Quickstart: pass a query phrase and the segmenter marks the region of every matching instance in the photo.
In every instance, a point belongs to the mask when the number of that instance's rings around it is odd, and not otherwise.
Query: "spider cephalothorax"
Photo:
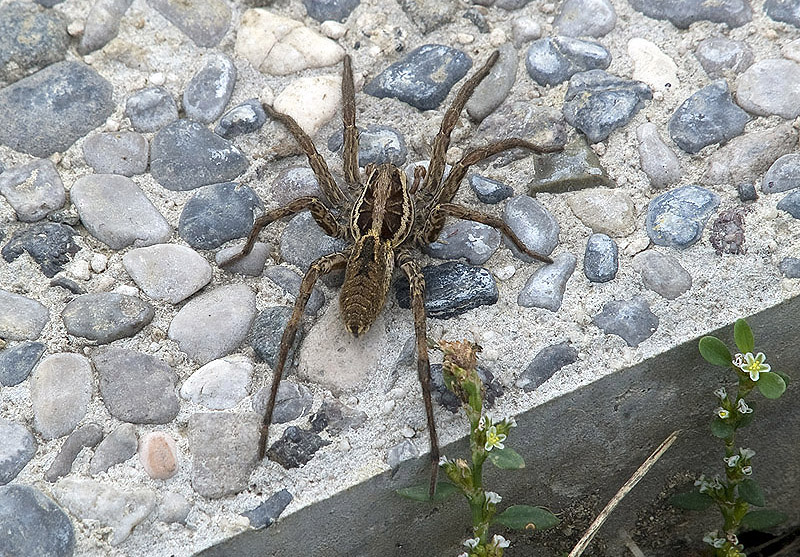
[[[355,124],[355,97],[350,56],[345,56],[342,84],[344,136],[343,167],[347,192],[339,187],[309,137],[292,118],[265,105],[265,111],[286,126],[306,154],[325,198],[300,197],[282,207],[269,211],[257,219],[242,251],[224,264],[228,265],[250,253],[261,230],[271,222],[308,209],[319,226],[329,235],[347,240],[350,244],[343,251],[323,256],[312,264],[304,277],[290,318],[282,337],[274,369],[270,396],[264,417],[260,456],[264,455],[268,431],[283,370],[307,302],[318,277],[337,269],[345,268],[345,277],[340,296],[341,311],[346,329],[356,336],[366,332],[383,309],[395,267],[399,267],[409,280],[414,319],[418,374],[422,389],[430,437],[432,468],[430,491],[434,492],[439,455],[431,398],[431,381],[427,347],[424,299],[425,282],[420,267],[413,259],[412,252],[436,240],[448,216],[476,221],[495,227],[506,235],[521,252],[545,262],[552,262],[548,257],[533,252],[524,245],[501,219],[452,203],[459,186],[470,166],[502,151],[517,147],[543,151],[531,143],[515,138],[503,140],[471,151],[454,164],[448,176],[444,179],[445,157],[451,134],[466,103],[479,83],[487,76],[499,55],[495,50],[483,67],[464,84],[446,113],[433,143],[431,160],[426,171],[417,166],[411,186],[403,170],[392,164],[367,165],[362,182],[358,161],[358,134]]]

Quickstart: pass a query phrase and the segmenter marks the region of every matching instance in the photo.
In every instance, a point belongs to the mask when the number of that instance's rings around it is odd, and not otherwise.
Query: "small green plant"
[[[498,504],[503,500],[499,494],[484,489],[482,475],[484,462],[488,461],[501,470],[520,469],[525,466],[522,456],[506,445],[511,429],[517,425],[513,417],[497,421],[483,410],[484,386],[477,372],[477,353],[481,348],[467,341],[453,342],[441,341],[431,346],[440,350],[444,353],[443,372],[445,385],[460,399],[470,424],[470,443],[471,463],[459,458],[452,459],[442,456],[439,463],[450,482],[438,482],[433,501],[440,501],[459,490],[469,502],[474,535],[463,543],[468,549],[458,557],[502,557],[504,549],[510,544],[503,536],[496,534],[489,538],[489,527],[496,523],[514,529],[542,529],[554,526],[559,522],[558,518],[543,508],[524,505],[513,505],[498,514]],[[428,485],[397,490],[400,495],[419,501],[430,501]]]
[[[702,475],[695,483],[696,491],[677,495],[672,498],[673,505],[690,510],[704,510],[716,503],[723,517],[723,529],[707,533],[703,541],[712,546],[715,557],[741,557],[746,555],[737,537],[741,529],[765,530],[784,521],[787,517],[778,511],[764,510],[750,510],[751,506],[764,507],[765,503],[762,489],[754,479],[752,462],[755,452],[748,448],[737,447],[736,438],[737,430],[750,424],[754,415],[753,403],[745,400],[756,388],[766,399],[777,399],[785,392],[789,376],[771,369],[763,352],[756,353],[753,334],[745,319],[738,319],[734,327],[734,340],[739,353],[732,355],[726,345],[717,337],[707,336],[700,339],[699,350],[704,359],[714,365],[730,368],[738,379],[736,391],[731,396],[723,386],[714,392],[719,404],[715,410],[711,428],[712,434],[724,442],[724,462],[725,477],[709,479]]]

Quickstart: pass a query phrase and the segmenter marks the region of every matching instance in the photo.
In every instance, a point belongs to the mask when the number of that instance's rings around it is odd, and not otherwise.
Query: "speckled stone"
[[[4,485],[12,481],[35,455],[37,447],[37,443],[30,431],[22,424],[0,418],[0,485]],[[0,542],[0,549],[3,543]]]
[[[681,178],[682,172],[679,160],[673,150],[664,143],[655,124],[648,122],[637,127],[638,150],[641,168],[648,178],[652,187],[658,189],[663,189],[675,183]]]
[[[657,245],[672,247],[682,249],[690,246],[700,240],[705,224],[710,216],[715,212],[720,203],[720,199],[718,195],[704,188],[694,185],[676,188],[658,196],[649,202],[646,220],[646,225],[648,236]]]
[[[109,343],[119,339],[133,336],[152,320],[154,316],[154,309],[150,304],[136,297],[113,292],[99,292],[79,296],[68,303],[61,314],[68,334],[88,339],[101,344]]]
[[[319,449],[331,443],[321,438],[317,433],[294,426],[289,426],[284,431],[283,436],[270,446],[267,452],[267,457],[287,469],[296,468],[308,463]]]
[[[121,258],[124,268],[134,281],[150,298],[176,304],[187,298],[209,283],[212,277],[211,265],[199,254],[190,248],[176,244],[159,244],[129,251]]]
[[[42,219],[50,212],[61,208],[65,202],[65,190],[58,172],[52,162],[48,159],[38,159],[28,163],[7,169],[0,174],[0,192],[16,212],[18,220],[22,222],[32,222]]]
[[[103,439],[103,431],[101,427],[93,423],[89,423],[81,426],[74,430],[67,438],[62,445],[59,451],[44,475],[45,479],[49,482],[54,482],[60,478],[70,473],[74,461],[78,454],[83,448],[96,446]]]
[[[0,338],[7,340],[36,340],[50,319],[48,308],[34,299],[4,290],[0,290]]]
[[[693,23],[699,21],[708,21],[716,23],[723,23],[732,28],[741,26],[751,21],[753,12],[748,0],[724,0],[720,2],[710,3],[704,0],[685,0],[678,2],[671,0],[628,0],[632,7],[647,16],[655,19],[668,20],[679,29],[687,29]]]
[[[459,219],[445,225],[436,241],[426,246],[424,250],[428,255],[441,259],[458,259],[465,258],[471,265],[480,265],[489,259],[499,247],[502,235],[495,229],[485,224]]]
[[[148,0],[148,5],[153,8],[194,42],[198,47],[212,47],[217,45],[226,33],[229,27],[231,19],[231,11],[227,4],[221,0]]]
[[[26,341],[15,345],[9,346],[0,351],[0,385],[5,386],[12,386],[17,385],[26,379],[45,351],[46,345],[40,342],[30,342]]]
[[[195,402],[213,410],[226,410],[234,407],[249,394],[250,384],[253,373],[253,365],[247,357],[239,355],[234,355],[215,360],[199,368],[188,378],[184,382],[180,390],[181,398]]]
[[[478,86],[465,106],[468,115],[474,121],[480,122],[497,108],[507,97],[516,79],[516,74],[518,63],[518,57],[516,51],[511,44],[506,43],[499,47],[500,56],[488,75]]]
[[[561,151],[535,156],[534,171],[533,178],[529,184],[529,189],[531,196],[542,192],[555,193],[560,193],[604,186],[609,187],[615,187],[615,183],[609,178],[597,155],[581,135],[577,134]]]
[[[469,182],[472,189],[481,202],[489,204],[496,204],[514,195],[513,188],[501,182],[482,176],[474,174],[469,177]]]
[[[364,167],[369,164],[391,163],[397,166],[402,166],[406,162],[408,151],[402,134],[394,128],[387,126],[370,124],[364,129],[359,129],[358,142],[358,156],[359,166]],[[328,150],[341,153],[343,145],[343,135],[340,131],[331,136],[328,142]],[[316,178],[310,177],[304,177],[304,182],[316,184]]]
[[[304,385],[284,380],[279,385],[272,417],[272,423],[279,424],[290,422],[310,412],[314,401],[312,392]],[[260,416],[264,416],[270,393],[270,387],[264,387],[257,392],[253,399],[253,410]]]
[[[569,207],[582,223],[590,228],[596,233],[600,233],[615,237],[623,237],[634,231],[636,222],[635,207],[630,194],[624,191],[605,188],[592,188],[572,193],[567,199]]]
[[[124,462],[132,457],[136,454],[138,443],[135,426],[128,423],[122,423],[109,433],[96,447],[90,462],[90,474],[95,475],[105,472],[114,465]]]
[[[277,285],[293,298],[295,298],[299,292],[302,279],[300,275],[288,268],[280,265],[273,265],[265,270],[264,276],[269,279]],[[307,303],[305,310],[306,314],[314,315],[321,309],[325,302],[325,297],[322,291],[315,286]]]
[[[741,206],[731,209],[721,211],[713,222],[710,228],[709,241],[714,248],[717,254],[727,253],[735,255],[746,253],[745,242],[746,238],[745,233],[745,216],[748,211],[748,208]]]
[[[636,255],[633,259],[634,268],[640,273],[644,286],[665,298],[671,300],[675,299],[690,289],[692,284],[692,277],[685,269],[676,258],[668,254],[664,254],[655,250],[646,250]]]
[[[649,305],[642,297],[636,297],[631,300],[616,300],[608,302],[603,306],[603,310],[592,318],[593,322],[607,334],[613,334],[621,337],[629,346],[636,347],[654,333],[659,324],[659,319],[650,309]]]
[[[66,513],[52,500],[37,489],[26,485],[14,484],[0,487],[0,529],[4,534],[0,539],[0,555],[15,556],[39,556],[70,557],[74,554],[75,536],[72,524]]]
[[[350,14],[359,4],[361,0],[303,0],[303,3],[309,16],[318,21],[322,22],[330,20],[335,21],[344,22]]]
[[[189,245],[197,249],[213,249],[230,240],[247,236],[252,228],[256,215],[264,209],[258,196],[251,187],[233,182],[227,182],[202,187],[185,204],[178,223],[178,232]]]
[[[575,270],[577,258],[569,253],[562,253],[553,258],[553,263],[536,270],[520,291],[517,301],[520,306],[527,307],[538,307],[555,312],[559,309],[562,303],[567,281]]]
[[[144,88],[129,96],[126,102],[124,115],[130,119],[133,129],[138,132],[156,132],[172,122],[178,120],[178,110],[174,99],[169,91],[161,86]]]
[[[737,192],[740,200],[744,202],[749,201],[755,201],[758,197],[756,190],[755,185],[750,182],[742,182],[737,185]]]
[[[562,35],[573,37],[589,36],[594,37],[600,37],[610,32],[616,26],[617,16],[612,3],[608,0],[565,0],[553,24],[556,32]]]
[[[618,247],[615,241],[610,237],[604,234],[596,233],[590,236],[587,242],[585,251],[583,264],[584,274],[589,281],[597,283],[607,282],[614,279],[617,273],[619,265]]]
[[[558,238],[560,229],[558,223],[553,215],[537,201],[527,195],[520,195],[509,200],[505,205],[503,219],[509,226],[523,244],[531,250],[539,254],[548,255],[553,251],[558,244]],[[518,251],[511,241],[506,239],[506,244],[516,257],[527,262],[534,262],[534,259]]]
[[[218,135],[226,139],[231,139],[238,136],[254,132],[261,128],[267,120],[266,114],[259,100],[257,99],[250,99],[233,108],[222,115],[214,131]]]
[[[761,116],[776,115],[786,119],[795,119],[800,113],[800,64],[790,60],[782,59],[766,59],[757,62],[745,70],[736,80],[736,98],[739,105],[747,111]]]
[[[482,121],[475,133],[476,137],[487,143],[503,140],[509,137],[518,137],[527,140],[543,151],[554,151],[563,147],[567,142],[569,128],[560,111],[555,108],[536,106],[526,101],[512,101],[504,103]],[[523,149],[514,149],[503,154],[497,159],[510,162],[517,159],[530,156],[530,151]]]
[[[754,63],[754,55],[752,50],[746,42],[729,39],[725,37],[709,37],[698,44],[694,54],[707,74],[713,79],[724,77],[726,73],[739,74]]]
[[[764,5],[764,10],[767,16],[776,21],[788,23],[800,29],[800,7],[792,0],[765,0]]]
[[[800,219],[800,190],[794,190],[779,201],[776,206],[778,210],[786,211],[792,216],[797,219]]]
[[[800,278],[800,258],[790,257],[786,257],[781,260],[779,266],[779,270],[785,277],[790,278]]]
[[[173,476],[177,473],[179,466],[177,448],[174,438],[162,431],[153,431],[142,436],[139,440],[139,459],[145,471],[151,478],[159,480],[165,480]]]
[[[168,524],[177,523],[185,525],[188,516],[193,507],[193,502],[183,495],[172,491],[168,491],[163,494],[159,503],[158,514],[158,520]]]
[[[250,336],[250,343],[259,359],[266,362],[270,367],[274,367],[276,362],[281,338],[292,312],[292,308],[284,306],[265,307],[254,320]],[[304,329],[300,327],[287,357],[287,367],[291,367],[297,350],[304,336]]]
[[[762,183],[761,190],[765,193],[773,193],[787,191],[796,188],[800,186],[800,154],[795,153],[791,153],[782,156],[773,163],[765,174]]]
[[[76,233],[72,227],[51,222],[40,222],[18,230],[9,240],[0,252],[5,260],[10,263],[14,261],[24,253],[28,254],[39,266],[44,275],[51,278],[63,270],[63,265],[69,263],[71,256],[77,253],[80,249],[73,239]]]
[[[533,391],[545,382],[557,372],[563,368],[576,362],[578,357],[578,352],[567,340],[560,343],[548,346],[544,348],[536,355],[517,380],[515,384],[518,388],[521,388],[527,392]]]
[[[96,0],[90,9],[84,25],[84,31],[77,49],[80,54],[84,55],[99,49],[104,46],[118,35],[120,22],[125,13],[131,4],[133,0]]]
[[[34,416],[34,427],[44,439],[52,439],[69,434],[86,414],[93,390],[94,381],[91,364],[87,358],[78,354],[70,353],[58,353],[46,357],[38,365],[31,376],[31,400]]]
[[[268,527],[278,518],[293,499],[292,495],[286,489],[282,489],[269,497],[253,509],[241,514],[248,519],[251,527],[257,529]]]
[[[17,2],[9,2],[0,7],[0,82],[12,82],[63,59],[68,49],[69,40],[66,18],[56,10],[41,10],[29,3]]]
[[[205,58],[202,66],[186,85],[183,96],[183,107],[187,118],[202,123],[208,123],[217,119],[223,112],[232,95],[237,75],[237,71],[232,59],[226,55],[218,52],[214,52]]]
[[[557,36],[544,38],[533,42],[528,49],[526,56],[526,68],[531,78],[541,85],[556,85],[570,79],[574,74],[594,69],[605,69],[610,65],[611,55],[607,49],[597,42],[584,40],[568,37]]]
[[[99,174],[120,174],[128,177],[146,172],[149,158],[149,147],[147,139],[139,133],[130,131],[100,133],[90,136],[84,141],[83,148],[84,160]]]

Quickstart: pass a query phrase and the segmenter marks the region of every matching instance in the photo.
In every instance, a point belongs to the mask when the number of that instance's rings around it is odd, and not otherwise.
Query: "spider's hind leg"
[[[359,186],[358,143],[358,132],[355,122],[355,92],[351,60],[350,55],[345,55],[342,79],[342,107],[343,129],[343,167],[345,182],[352,188]]]

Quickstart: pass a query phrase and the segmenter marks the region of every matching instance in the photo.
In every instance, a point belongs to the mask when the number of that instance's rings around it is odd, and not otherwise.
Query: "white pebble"
[[[259,95],[259,99],[263,104],[272,105],[275,97],[273,89],[270,86],[266,85],[262,89]]]
[[[349,441],[346,437],[342,437],[337,444],[337,447],[340,452],[347,452],[351,449],[351,445]]]
[[[470,44],[475,41],[474,40],[474,36],[472,34],[466,33],[458,33],[456,36],[456,40],[461,44]]]
[[[405,390],[399,387],[397,387],[390,390],[387,394],[388,398],[396,400],[400,400],[404,398],[406,393]]]
[[[541,37],[542,30],[540,24],[530,17],[521,17],[516,19],[512,23],[512,34],[515,44],[520,45],[527,42],[535,40]]]
[[[131,296],[138,296],[139,290],[135,287],[128,285],[123,284],[116,287],[113,291],[121,294]]]
[[[645,236],[641,236],[630,241],[628,245],[624,250],[625,255],[632,256],[645,250],[649,245],[650,241],[649,237]]]
[[[166,81],[166,75],[162,72],[155,72],[149,76],[148,81],[150,85],[157,86],[163,86]]]
[[[119,131],[121,126],[120,122],[116,119],[111,117],[106,120],[105,126],[105,130],[109,132],[114,132]]]
[[[489,34],[489,41],[492,46],[497,47],[507,42],[507,36],[503,30],[499,28],[494,28]]]
[[[92,257],[90,262],[90,266],[93,272],[98,274],[104,272],[107,268],[108,261],[108,257],[101,253],[95,253]]]
[[[516,268],[512,264],[508,264],[501,267],[495,270],[495,276],[499,279],[503,281],[510,279],[516,272]]]
[[[84,32],[85,27],[83,21],[77,20],[73,20],[68,24],[67,29],[68,34],[73,37],[77,37],[81,36]]]
[[[396,404],[394,400],[387,400],[382,404],[381,409],[381,415],[390,415],[395,410]]]
[[[329,20],[322,23],[320,27],[324,35],[330,38],[335,40],[340,38],[344,36],[347,31],[347,27],[343,24],[336,21]]]
[[[678,86],[677,66],[671,58],[659,49],[657,45],[650,41],[639,37],[634,37],[628,41],[627,50],[634,64],[633,79],[644,82],[653,89],[662,91]]]
[[[89,267],[89,262],[82,260],[75,260],[69,265],[68,269],[70,275],[79,280],[87,281],[91,278]]]
[[[410,426],[407,424],[402,428],[401,432],[402,436],[409,439],[414,437],[416,433],[414,429]]]

